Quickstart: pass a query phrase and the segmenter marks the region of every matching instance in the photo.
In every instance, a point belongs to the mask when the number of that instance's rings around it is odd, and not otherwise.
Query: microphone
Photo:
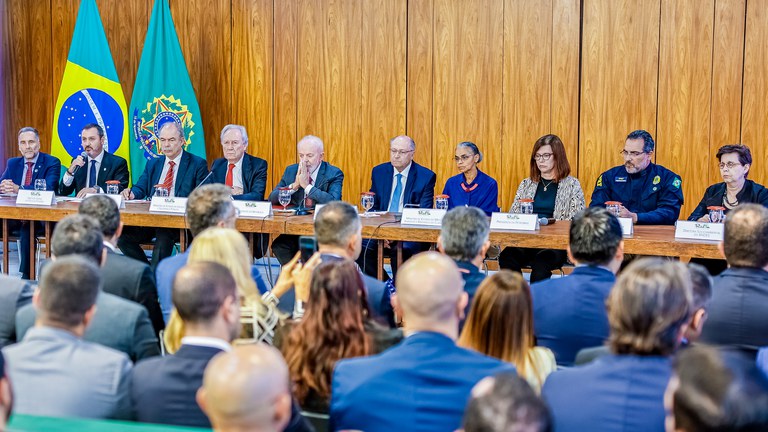
[[[88,156],[87,152],[83,151],[79,156],[80,157],[85,161],[87,162],[87,158]],[[73,175],[77,172],[80,167],[79,165],[73,169],[72,174]]]
[[[539,218],[538,220],[540,225],[546,225],[555,223],[556,220],[553,218]]]
[[[210,171],[198,185],[194,187],[192,191],[190,193],[195,191],[195,190],[201,186],[210,178],[213,173],[213,171]]]

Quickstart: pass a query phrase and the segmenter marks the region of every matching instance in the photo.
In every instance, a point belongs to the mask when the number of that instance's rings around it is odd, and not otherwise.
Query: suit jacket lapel
[[[213,176],[216,179],[221,179],[222,185],[226,180],[226,174],[228,167],[228,161],[224,158],[221,163],[216,164],[212,167],[212,171],[214,171]]]
[[[317,178],[314,180],[313,187],[318,187],[322,185],[324,183],[326,174],[327,162],[323,161],[320,166],[318,170]]]
[[[101,164],[100,163],[100,168],[97,174],[97,179],[96,184],[105,184],[103,183],[110,179],[106,179],[108,171],[111,169],[111,161],[110,156],[105,150],[104,153]]]
[[[150,183],[148,186],[151,193],[149,195],[150,199],[154,195],[154,191],[155,185],[160,184],[160,177],[162,174],[163,168],[166,160],[166,156],[163,156],[159,159],[155,159],[155,164],[151,173],[150,179]]]
[[[176,176],[176,180],[174,188],[175,192],[175,195],[178,195],[180,188],[180,186],[186,176],[186,172],[189,166],[190,160],[190,156],[188,152],[184,151],[181,158]]]
[[[383,187],[383,191],[384,195],[380,197],[381,208],[378,210],[383,211],[388,211],[389,207],[390,198],[392,193],[392,187],[394,171],[394,167],[389,163],[386,168],[387,177],[384,181]]]
[[[417,165],[415,162],[411,162],[411,165],[405,186],[404,190],[403,203],[405,207],[405,204],[410,204],[410,199],[413,188],[416,181],[417,169]]]
[[[250,193],[252,185],[250,180],[251,180],[252,169],[251,165],[250,156],[247,154],[243,154],[243,162],[241,167],[241,171],[243,187],[243,193]]]

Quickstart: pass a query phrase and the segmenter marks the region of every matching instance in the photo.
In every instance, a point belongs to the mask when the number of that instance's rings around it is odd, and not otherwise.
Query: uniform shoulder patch
[[[672,184],[674,187],[679,189],[681,185],[681,179],[678,177],[676,177],[673,182]]]
[[[658,176],[655,176],[653,180],[653,184],[655,185],[659,184],[661,180],[660,176],[656,175]]]
[[[602,175],[600,175],[597,181],[596,185],[597,187],[601,187],[603,186]]]

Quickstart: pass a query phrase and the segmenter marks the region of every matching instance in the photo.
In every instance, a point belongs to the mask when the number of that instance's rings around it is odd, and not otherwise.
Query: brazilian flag
[[[183,149],[203,158],[206,157],[204,138],[199,106],[189,76],[170,11],[167,0],[155,0],[151,18],[142,53],[129,111],[131,118],[130,134],[131,138],[130,155],[133,168],[132,175],[135,182],[141,175],[147,160],[163,156],[156,137],[160,129],[166,122],[173,121],[181,124],[185,134],[186,142]]]
[[[127,111],[125,97],[122,90],[95,0],[82,0],[80,6],[64,73],[54,112],[51,154],[61,161],[63,170],[69,167],[72,158],[83,152],[80,135],[84,125],[91,123],[99,124],[105,131],[105,149],[128,160],[128,150]]]

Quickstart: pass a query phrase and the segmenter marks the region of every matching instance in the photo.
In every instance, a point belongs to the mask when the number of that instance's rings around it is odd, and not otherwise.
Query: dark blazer
[[[534,318],[534,327],[538,345],[549,348],[555,355],[558,365],[571,366],[580,349],[602,345],[609,335],[609,329],[605,304],[606,299],[615,281],[615,275],[607,269],[593,266],[579,266],[567,277],[534,283],[531,288]]]
[[[542,395],[549,405],[554,419],[554,430],[561,432],[663,432],[665,427],[665,412],[663,404],[663,396],[671,374],[671,363],[668,358],[655,356],[609,355],[600,358],[588,365],[560,370],[550,374],[543,386]]]
[[[47,154],[40,152],[36,163],[33,168],[33,174],[29,189],[34,189],[34,181],[38,179],[46,179],[46,190],[55,191],[59,190],[59,179],[61,172],[61,164],[59,159]],[[0,180],[0,181],[8,179],[12,180],[17,185],[22,187],[24,178],[23,178],[25,162],[24,157],[15,157],[8,160],[6,168]]]
[[[434,191],[436,180],[436,174],[427,168],[420,165],[415,162],[411,162],[411,165],[403,192],[403,204],[416,204],[420,208],[433,208]],[[373,211],[387,211],[389,207],[394,173],[394,168],[391,163],[384,163],[374,167],[371,174],[371,186],[370,191],[375,193]]]
[[[102,292],[98,297],[96,304],[97,308],[92,321],[84,333],[83,340],[100,344],[127,354],[133,362],[149,357],[160,355],[159,343],[148,317],[147,311],[143,306],[108,293]],[[35,308],[30,304],[17,311],[16,320],[17,335],[19,340],[23,338],[24,334],[34,325],[36,314]]]
[[[165,325],[161,309],[159,303],[154,274],[148,265],[139,261],[114,252],[107,247],[108,252],[106,262],[101,271],[103,279],[102,283],[103,291],[137,303],[142,305],[147,309],[148,315],[156,334],[163,330]]]
[[[245,154],[244,153],[242,166],[243,186],[243,194],[232,197],[237,200],[258,201],[264,200],[266,186],[268,165],[266,161],[260,158]],[[224,158],[219,158],[214,161],[211,168],[212,174],[209,183],[219,183],[224,184],[226,180],[226,176],[228,169],[228,161]]]
[[[479,286],[486,277],[485,273],[481,271],[476,265],[468,261],[455,261],[461,273],[464,283],[464,290],[468,296],[468,302],[465,311],[465,320],[468,315],[473,301]],[[463,321],[459,326],[463,328]]]
[[[766,314],[766,305],[768,305],[768,272],[762,269],[731,267],[714,278],[713,295],[707,308],[707,319],[702,330],[701,342],[719,345],[725,345],[747,350],[756,350],[760,347],[768,346],[768,314]]]
[[[121,191],[129,186],[129,173],[126,160],[123,158],[104,151],[104,155],[98,172],[96,184],[104,191],[106,191],[106,181],[116,180],[120,181],[119,190]],[[86,158],[86,165],[78,169],[75,173],[72,183],[68,186],[61,182],[58,194],[66,196],[79,191],[87,187],[87,173],[90,168]]]
[[[400,344],[376,356],[342,360],[338,362],[333,375],[329,430],[354,429],[368,432],[415,431],[452,431],[459,428],[472,387],[484,377],[503,372],[515,372],[514,366],[458,346],[447,336],[431,332],[419,332],[404,339]]]
[[[17,342],[16,333],[15,317],[17,310],[30,303],[33,295],[34,289],[28,281],[23,280],[5,275],[0,275],[0,348],[13,343]]]
[[[324,204],[332,201],[341,200],[344,175],[340,169],[323,161],[319,168],[316,180],[307,197],[319,204]],[[279,204],[279,195],[278,188],[289,186],[294,182],[298,171],[298,164],[293,164],[287,167],[279,183],[269,195],[269,200],[274,204]],[[300,188],[292,195],[290,205],[297,206],[304,198],[304,188]]]
[[[696,208],[687,219],[691,221],[694,221],[708,214],[707,206],[723,206],[723,197],[726,192],[726,184],[722,182],[710,186],[706,190],[702,199]],[[759,184],[747,179],[742,189],[737,195],[737,199],[740,204],[747,203],[756,203],[768,207],[768,189]]]
[[[203,159],[184,150],[177,170],[175,189],[175,196],[180,197],[187,197],[192,191],[198,185],[204,180],[208,173],[208,169],[207,162]],[[154,195],[154,185],[161,183],[160,178],[166,158],[164,156],[148,161],[141,176],[131,189],[134,194],[136,199],[142,199],[146,197],[150,197]]]

